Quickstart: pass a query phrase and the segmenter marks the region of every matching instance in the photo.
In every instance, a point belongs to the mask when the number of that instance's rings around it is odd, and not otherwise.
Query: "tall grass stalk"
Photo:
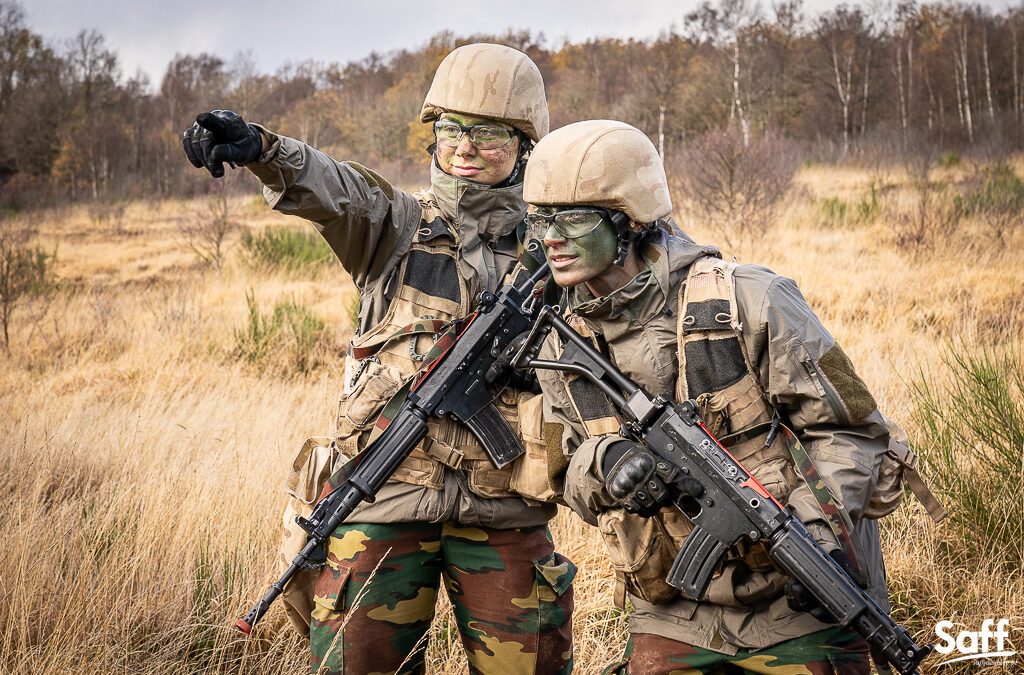
[[[125,218],[133,227],[127,238],[91,224],[84,210],[50,210],[32,226],[44,251],[64,251],[53,267],[58,280],[52,303],[27,303],[12,315],[12,354],[0,353],[0,566],[0,673],[38,675],[90,673],[137,675],[301,675],[309,672],[307,647],[275,606],[247,640],[232,627],[276,577],[284,474],[305,438],[330,432],[342,375],[338,358],[319,342],[310,372],[302,377],[264,377],[267,368],[295,374],[293,356],[284,348],[259,369],[223,357],[236,346],[233,331],[250,320],[246,289],[258,299],[298,298],[345,338],[346,303],[356,289],[342,273],[312,279],[228,264],[220,275],[207,274],[180,245],[175,220],[189,204],[153,201],[128,204]],[[802,169],[771,238],[753,243],[749,259],[797,279],[809,302],[850,356],[883,409],[898,421],[912,420],[917,405],[899,374],[919,363],[939,372],[943,338],[959,328],[969,348],[1020,339],[1020,328],[1005,319],[1020,313],[1024,272],[1019,231],[1000,248],[983,236],[976,245],[985,261],[942,247],[908,265],[904,254],[886,245],[886,217],[858,227],[823,227],[818,199],[835,194],[853,203],[871,179],[865,170],[816,164]],[[952,617],[965,630],[977,630],[985,617],[1011,616],[1015,648],[1024,645],[1019,622],[1024,613],[1024,579],[1002,562],[958,554],[970,532],[935,525],[910,502],[881,523],[888,576],[898,618],[923,642],[933,641],[935,621]],[[576,673],[590,675],[622,656],[628,616],[614,608],[610,567],[598,532],[562,509],[551,525],[557,548],[581,568],[576,580],[574,626]],[[427,673],[461,673],[467,668],[449,602],[441,600],[427,649]],[[680,209],[676,220],[697,242],[722,243],[699,219]],[[264,208],[255,215],[243,210],[247,228],[297,224]],[[912,193],[913,187],[899,177],[885,201]],[[933,668],[926,663],[921,675],[953,675],[957,666]],[[937,396],[944,391],[944,369],[928,382]],[[971,673],[1020,672],[975,663]],[[272,320],[273,302],[256,309]]]
[[[949,346],[943,360],[948,370],[949,382],[941,385],[922,375],[914,389],[918,409],[916,418],[924,439],[923,454],[928,475],[937,483],[946,499],[965,557],[1000,562],[1008,573],[1019,575],[1024,564],[1024,359],[1019,345],[1002,348],[969,345],[960,339]]]
[[[268,228],[257,232],[247,231],[242,238],[242,246],[251,265],[258,269],[281,270],[292,273],[312,273],[325,268],[335,259],[335,255],[323,238],[315,232],[286,226]]]

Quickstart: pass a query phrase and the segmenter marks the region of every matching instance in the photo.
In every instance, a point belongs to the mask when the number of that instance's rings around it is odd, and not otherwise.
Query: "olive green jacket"
[[[350,274],[361,296],[357,334],[368,332],[385,315],[399,283],[396,272],[411,248],[423,211],[418,197],[395,188],[379,175],[354,162],[339,162],[305,143],[261,129],[270,142],[270,149],[247,167],[262,183],[265,200],[277,211],[311,220]],[[516,262],[513,230],[526,213],[520,184],[494,190],[445,174],[432,162],[432,187],[429,193],[459,236],[459,271],[473,297],[484,289],[494,291]],[[462,472],[446,468],[442,490],[391,481],[382,489],[375,504],[362,503],[351,517],[351,522],[379,522],[448,521],[499,528],[525,527],[544,523],[554,515],[554,507],[516,497],[486,499],[470,492]]]
[[[802,363],[816,362],[836,344],[805,301],[794,282],[757,265],[739,265],[734,272],[736,299],[748,362],[758,365],[756,374],[770,402],[797,435],[841,507],[845,508],[856,527],[852,534],[861,565],[871,580],[870,592],[883,607],[888,607],[877,523],[859,517],[872,492],[888,439],[886,427],[868,392],[839,387],[841,410],[828,400]],[[646,269],[631,281],[605,297],[596,298],[582,285],[569,290],[569,306],[593,333],[604,336],[614,363],[628,376],[650,392],[674,399],[679,368],[677,353],[677,315],[680,287],[692,262],[704,256],[720,254],[713,247],[699,246],[687,237],[662,235],[645,252]],[[630,625],[631,632],[650,633],[731,654],[740,648],[759,649],[825,628],[807,613],[793,613],[778,588],[772,599],[746,606],[741,601],[716,604],[679,599],[655,606],[630,595],[635,610]],[[598,514],[614,506],[600,476],[604,451],[617,436],[587,437],[568,397],[563,376],[550,370],[538,373],[544,393],[545,424],[561,425],[562,442],[569,459],[563,498],[586,521],[596,526]],[[838,547],[836,541],[807,485],[801,482],[791,490],[788,503],[827,551]]]

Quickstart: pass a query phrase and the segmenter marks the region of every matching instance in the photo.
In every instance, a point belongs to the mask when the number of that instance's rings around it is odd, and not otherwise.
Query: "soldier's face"
[[[576,238],[566,238],[557,232],[553,226],[549,226],[544,235],[543,244],[553,279],[560,287],[571,287],[585,282],[597,295],[603,295],[618,286],[607,289],[603,279],[615,270],[613,263],[617,255],[618,245],[615,228],[606,217],[598,227],[586,235]],[[572,208],[567,206],[539,207],[538,212],[548,215]]]
[[[469,134],[464,134],[456,147],[441,143],[437,143],[436,154],[438,164],[445,173],[486,185],[494,185],[506,179],[511,174],[518,156],[518,138],[514,133],[506,144],[496,149],[480,150],[469,140]],[[454,113],[445,113],[440,116],[440,120],[449,120],[464,126],[483,124],[512,128],[489,119]]]

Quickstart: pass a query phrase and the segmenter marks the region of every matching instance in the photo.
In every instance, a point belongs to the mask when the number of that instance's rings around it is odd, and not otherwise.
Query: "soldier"
[[[244,165],[261,181],[267,202],[277,210],[311,220],[350,273],[360,294],[358,326],[347,357],[335,442],[349,458],[367,446],[382,409],[420,367],[442,326],[471,312],[480,291],[497,289],[511,273],[518,256],[516,228],[526,215],[521,183],[528,153],[549,128],[542,75],[529,57],[515,49],[493,44],[474,44],[455,49],[440,63],[422,107],[419,120],[433,125],[429,189],[410,195],[356,162],[340,162],[297,140],[281,136],[226,111],[204,112],[184,135],[184,150],[192,163],[220,177],[225,161]],[[428,435],[379,493],[374,504],[362,504],[330,538],[327,564],[316,584],[309,630],[314,673],[423,672],[425,645],[420,641],[429,629],[442,580],[452,602],[461,637],[473,673],[570,673],[572,666],[571,619],[573,564],[555,552],[547,525],[556,506],[523,496],[531,468],[518,461],[496,470],[468,428],[450,418],[431,420]],[[498,404],[514,428],[517,420],[517,393],[506,389]]]
[[[617,121],[586,121],[560,128],[537,144],[526,172],[524,197],[537,211],[528,216],[530,236],[542,240],[554,281],[565,290],[571,323],[595,342],[623,372],[654,395],[696,400],[706,425],[781,503],[794,509],[817,541],[883,607],[888,608],[877,523],[863,517],[888,441],[888,432],[873,398],[844,353],[806,303],[794,282],[759,266],[724,262],[718,250],[671,232],[671,203],[663,165],[652,143],[639,130]],[[731,550],[703,598],[696,602],[682,596],[664,580],[675,555],[692,526],[674,506],[656,502],[642,488],[656,478],[649,450],[620,436],[610,409],[583,379],[541,370],[546,436],[561,441],[570,459],[564,481],[564,500],[588,522],[600,528],[615,570],[619,607],[627,594],[633,605],[626,659],[605,671],[621,673],[869,673],[868,647],[862,637],[834,626],[807,590],[775,570],[762,545],[738,545]],[[703,487],[691,480],[681,488],[698,495]],[[559,348],[553,337],[544,350]]]

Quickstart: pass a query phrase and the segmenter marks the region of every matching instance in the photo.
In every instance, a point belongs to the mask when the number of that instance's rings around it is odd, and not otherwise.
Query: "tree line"
[[[228,61],[208,53],[176,55],[157,84],[143,75],[123,76],[115,49],[96,31],[84,30],[71,40],[53,44],[31,30],[18,0],[0,0],[0,206],[27,208],[56,200],[95,201],[135,197],[191,195],[207,183],[189,166],[180,152],[180,134],[198,111],[227,107],[276,131],[299,138],[338,157],[360,159],[402,184],[424,182],[424,151],[430,140],[429,128],[415,121],[432,73],[445,54],[458,45],[481,40],[504,43],[528,53],[541,68],[547,87],[553,128],[585,118],[612,118],[626,121],[646,131],[671,166],[689,145],[726,127],[745,137],[768,134],[796,143],[804,154],[828,160],[906,156],[923,148],[989,152],[1019,149],[1024,141],[1024,4],[999,13],[977,4],[896,2],[883,8],[842,5],[817,15],[806,12],[800,0],[778,0],[767,11],[751,0],[706,0],[693,12],[668,19],[662,35],[651,39],[597,39],[551,46],[540,31],[511,31],[498,35],[457,36],[448,31],[435,35],[419,48],[375,54],[347,63],[289,63],[271,74],[258,72],[251,52],[240,52]]]

